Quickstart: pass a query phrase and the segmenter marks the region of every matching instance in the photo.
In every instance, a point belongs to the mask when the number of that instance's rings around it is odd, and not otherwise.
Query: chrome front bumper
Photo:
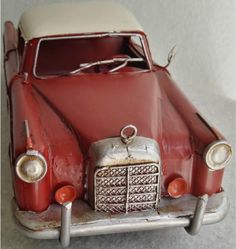
[[[16,224],[20,231],[26,236],[37,239],[60,239],[63,247],[66,248],[68,245],[68,239],[71,237],[118,233],[134,231],[149,230],[173,227],[185,227],[186,231],[193,235],[199,232],[201,225],[206,225],[216,223],[222,220],[225,216],[229,207],[229,201],[224,192],[220,192],[209,197],[207,195],[197,198],[191,195],[187,195],[179,199],[174,199],[162,198],[158,210],[138,212],[133,212],[125,214],[117,214],[111,215],[107,213],[96,212],[87,204],[83,201],[78,200],[73,203],[71,216],[70,221],[64,219],[70,215],[63,214],[64,210],[61,217],[61,210],[66,209],[54,203],[45,211],[41,213],[28,212],[19,210],[14,199],[12,201],[13,212]],[[69,237],[65,243],[64,233],[65,230]],[[65,229],[70,223],[69,230]],[[62,217],[65,221],[61,222]]]

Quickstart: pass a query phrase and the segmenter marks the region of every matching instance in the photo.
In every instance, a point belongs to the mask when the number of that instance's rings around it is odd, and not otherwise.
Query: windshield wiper
[[[88,63],[82,63],[79,68],[68,73],[70,75],[76,74],[84,70],[97,65],[101,65],[113,63],[118,62],[123,62],[122,64],[110,70],[109,72],[114,72],[119,69],[126,66],[128,62],[141,62],[145,60],[143,58],[139,58],[121,57],[117,57],[115,58],[111,58],[113,59],[99,61]]]

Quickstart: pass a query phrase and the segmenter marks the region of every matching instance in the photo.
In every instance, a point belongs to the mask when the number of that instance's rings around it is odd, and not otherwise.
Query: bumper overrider
[[[162,175],[160,154],[158,145],[155,140],[144,137],[136,136],[137,132],[137,128],[131,125],[121,129],[121,137],[110,138],[98,141],[91,145],[89,152],[90,161],[86,179],[85,190],[85,199],[65,202],[60,204],[51,204],[45,212],[37,213],[20,210],[14,198],[12,201],[12,205],[15,221],[20,231],[26,236],[37,239],[59,239],[63,248],[69,247],[70,237],[95,235],[147,230],[175,227],[184,227],[189,234],[194,235],[198,233],[202,225],[212,224],[218,222],[223,219],[227,212],[229,207],[229,203],[224,191],[214,194],[210,197],[206,194],[202,196],[196,197],[192,195],[184,195],[177,199],[169,198],[165,197],[161,198],[161,179]]]

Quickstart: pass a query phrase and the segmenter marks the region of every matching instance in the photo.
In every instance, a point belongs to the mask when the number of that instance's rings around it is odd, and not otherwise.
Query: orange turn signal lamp
[[[73,202],[75,200],[76,196],[76,190],[73,186],[69,185],[66,185],[62,187],[57,190],[55,194],[55,199],[59,204],[63,204],[67,202]]]
[[[181,178],[176,178],[172,181],[169,184],[167,190],[168,194],[173,198],[179,198],[187,192],[187,184],[185,180],[184,179],[180,177]]]

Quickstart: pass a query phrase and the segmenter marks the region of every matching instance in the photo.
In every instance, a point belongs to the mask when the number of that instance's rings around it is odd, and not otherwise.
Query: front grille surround
[[[160,196],[160,181],[161,171],[159,163],[146,163],[144,164],[127,165],[121,166],[99,167],[95,170],[94,179],[94,204],[95,210],[100,212],[119,213],[125,213],[133,211],[143,211],[153,209],[157,209]]]

